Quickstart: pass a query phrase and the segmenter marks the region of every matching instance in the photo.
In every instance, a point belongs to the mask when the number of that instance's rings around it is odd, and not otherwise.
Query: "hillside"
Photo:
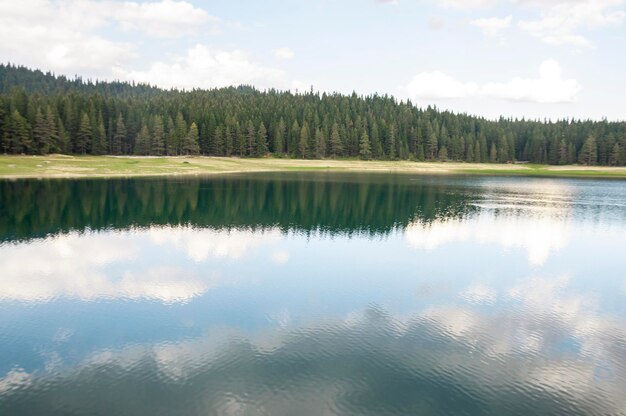
[[[421,108],[410,102],[400,102],[389,96],[372,96],[308,93],[298,94],[273,90],[261,91],[245,86],[206,90],[180,91],[119,82],[94,82],[78,78],[72,79],[12,65],[0,65],[0,152],[17,154],[37,154],[60,153],[73,154],[196,155],[259,157],[269,155],[315,159],[322,158],[352,158],[394,160],[448,160],[472,162],[500,162],[526,161],[546,164],[626,165],[626,122],[567,120],[550,122],[504,119],[494,121],[465,114],[456,114],[431,107]]]

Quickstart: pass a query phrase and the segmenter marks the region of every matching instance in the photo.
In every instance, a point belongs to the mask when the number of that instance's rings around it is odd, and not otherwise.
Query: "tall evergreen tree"
[[[182,144],[182,151],[184,155],[199,155],[199,142],[198,144],[199,135],[198,128],[195,122],[192,122],[188,132],[183,139]]]
[[[315,139],[315,158],[320,159],[324,158],[326,155],[326,142],[324,134],[321,128],[318,128],[316,132]]]
[[[362,134],[360,141],[359,148],[359,154],[362,159],[366,160],[370,159],[372,153],[371,151],[371,147],[369,137],[366,130]]]
[[[101,113],[99,113],[96,122],[95,129],[93,133],[93,139],[92,154],[97,155],[103,155],[107,153],[107,139],[104,124],[103,118]]]
[[[159,115],[154,116],[153,129],[151,143],[150,154],[160,156],[165,153],[165,128],[162,117]]]
[[[148,155],[151,147],[150,140],[150,134],[147,126],[143,125],[136,137],[135,142],[134,154],[139,155]]]
[[[115,132],[112,139],[110,152],[115,155],[119,155],[122,154],[122,148],[123,144],[127,139],[127,131],[122,114],[120,113],[118,114],[115,130]]]
[[[33,149],[35,153],[42,154],[48,154],[52,145],[52,140],[51,133],[49,129],[49,125],[43,113],[39,107],[36,113],[35,122],[33,130],[33,134],[34,144]]]
[[[333,157],[341,156],[343,151],[343,147],[340,135],[338,123],[334,122],[331,129],[330,146],[331,154]]]
[[[300,138],[298,152],[298,157],[303,159],[308,157],[309,151],[309,130],[308,123],[304,122],[301,128],[300,134]]]
[[[93,136],[93,132],[90,120],[87,113],[83,113],[77,135],[75,151],[81,154],[86,154],[91,145],[92,140]]]
[[[597,145],[595,137],[593,135],[589,135],[585,141],[582,150],[581,150],[579,159],[580,163],[587,165],[595,165],[597,161]]]
[[[261,122],[258,129],[256,146],[255,153],[256,156],[259,157],[265,156],[268,151],[268,145],[267,130],[263,122]]]

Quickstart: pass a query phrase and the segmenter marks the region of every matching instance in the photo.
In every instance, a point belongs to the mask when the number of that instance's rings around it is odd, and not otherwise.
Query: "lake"
[[[365,174],[292,173],[146,179],[0,181],[0,414],[5,415],[408,415],[587,415],[626,414],[626,181]]]

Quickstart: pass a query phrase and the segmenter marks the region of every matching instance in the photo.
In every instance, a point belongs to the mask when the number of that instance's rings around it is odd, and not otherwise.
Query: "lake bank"
[[[17,156],[1,155],[0,160],[0,179],[37,178],[78,178],[101,177],[154,176],[196,175],[254,172],[308,171],[384,172],[424,174],[459,174],[478,175],[572,177],[611,178],[626,178],[626,167],[586,166],[573,165],[559,166],[520,164],[478,164],[454,162],[369,161],[353,160],[310,160],[266,158],[188,157],[95,156],[78,156],[58,155],[36,156]]]

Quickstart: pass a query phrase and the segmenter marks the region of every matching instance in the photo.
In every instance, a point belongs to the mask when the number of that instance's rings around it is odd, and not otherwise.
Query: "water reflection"
[[[335,175],[262,175],[183,180],[47,181],[0,181],[0,414],[476,414],[626,414],[626,291],[622,252],[626,242],[626,183],[620,182],[561,180]]]
[[[568,314],[553,316],[540,310],[494,316],[469,307],[434,308],[421,315],[399,318],[378,307],[370,307],[357,317],[301,328],[263,332],[252,337],[226,329],[216,329],[199,338],[182,342],[130,346],[117,350],[96,351],[78,365],[37,377],[22,370],[13,370],[0,382],[6,407],[23,414],[40,414],[52,411],[70,413],[96,409],[100,414],[243,414],[435,414],[620,414],[626,404],[622,394],[626,386],[624,374],[625,328],[588,311],[579,317]]]

